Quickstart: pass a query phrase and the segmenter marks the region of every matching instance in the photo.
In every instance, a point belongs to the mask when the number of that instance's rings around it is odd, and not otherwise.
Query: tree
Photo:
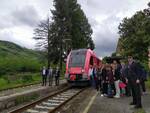
[[[53,10],[51,11],[53,15],[52,19],[53,19],[54,24],[55,22],[55,26],[57,34],[56,33],[55,38],[58,42],[57,44],[59,49],[59,53],[60,67],[62,70],[62,64],[63,58],[62,60],[63,53],[67,51],[68,50],[64,50],[67,48],[64,47],[66,42],[66,41],[64,40],[69,39],[71,40],[71,44],[72,42],[70,32],[70,28],[71,24],[70,19],[68,13],[69,9],[68,11],[67,1],[65,0],[54,0],[54,4],[55,10]]]
[[[136,12],[131,18],[124,18],[122,22],[119,26],[119,32],[121,39],[120,38],[121,43],[120,45],[123,51],[120,53],[125,56],[129,55],[133,55],[136,59],[138,59],[143,62],[147,62],[148,57],[147,53],[148,49],[148,47],[150,44],[150,12],[150,7],[147,9],[145,9],[141,11]]]
[[[48,21],[50,20],[48,18],[47,21],[41,22],[40,23],[36,29],[34,35],[35,35],[34,39],[39,41],[38,42],[37,44],[39,48],[40,47],[44,48],[47,52],[48,63],[48,67],[50,65],[50,61],[54,61],[55,63],[60,62],[60,68],[62,68],[62,63],[64,55],[68,55],[67,54],[71,49],[88,48],[94,49],[95,46],[91,36],[92,34],[92,30],[87,18],[80,6],[77,2],[77,0],[54,0],[54,5],[55,9],[53,10],[51,10],[53,16],[52,17],[52,22]]]
[[[56,39],[55,41],[56,33],[55,24],[49,21],[49,18],[46,19],[48,20],[44,20],[39,23],[37,27],[37,28],[34,29],[34,35],[33,39],[37,40],[37,45],[36,43],[37,48],[42,50],[46,52],[46,55],[45,53],[47,60],[47,67],[50,67],[50,65],[52,61],[55,62],[57,61],[55,60],[59,58],[56,56],[54,57],[55,54],[58,54],[58,48],[57,43],[58,43]]]
[[[80,6],[77,2],[77,0],[54,0],[54,5],[55,9],[51,11],[53,15],[53,17],[52,18],[55,24],[57,34],[55,38],[56,39],[59,41],[58,43],[60,50],[60,67],[62,67],[62,57],[63,53],[69,51],[67,50],[71,48],[74,49],[85,48],[89,47],[92,49],[94,49],[94,44],[91,36],[92,34],[92,30],[90,25],[88,22],[88,20],[85,15]],[[66,47],[66,42],[68,46],[69,44],[69,47]]]
[[[49,24],[50,26],[49,17],[47,20],[41,21],[38,25],[36,29],[34,29],[34,35],[33,39],[37,40],[38,41],[36,46],[41,49],[44,49],[47,53],[48,51],[47,61],[48,59],[48,67],[50,65],[49,52],[48,47],[49,49],[48,45],[49,47]]]
[[[72,26],[71,27],[72,45],[72,48],[75,49],[81,48],[85,48],[90,47],[88,48],[94,49],[95,47],[94,43],[91,36],[93,32],[87,18],[86,17],[86,16],[81,8],[81,7],[77,2],[77,0],[68,0],[69,12],[70,10],[69,14],[71,19]]]

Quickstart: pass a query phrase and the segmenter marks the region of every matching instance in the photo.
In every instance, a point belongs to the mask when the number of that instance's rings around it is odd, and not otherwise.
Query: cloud
[[[107,56],[111,55],[111,53],[115,52],[117,44],[118,39],[119,37],[118,32],[118,28],[119,24],[125,16],[126,17],[131,17],[136,11],[141,10],[147,7],[147,4],[149,0],[141,1],[137,2],[136,0],[98,0],[79,0],[77,1],[81,4],[82,8],[86,14],[93,29],[93,39],[95,43],[96,46],[95,51],[99,56],[103,56],[103,57],[107,55]]]
[[[95,52],[100,56],[112,55],[110,54],[115,51],[117,43],[118,37],[119,39],[118,30],[118,26],[121,21],[124,17],[131,17],[136,11],[141,10],[145,8],[147,8],[147,4],[150,0],[141,0],[137,2],[137,0],[78,0],[78,3],[81,4],[81,7],[85,13],[92,27],[93,31],[93,39],[95,43],[96,47]],[[1,10],[0,17],[0,39],[3,40],[8,40],[29,48],[34,48],[36,42],[32,39],[33,35],[33,30],[38,22],[41,20],[45,19],[47,16],[51,16],[50,9],[53,9],[53,0],[4,0],[0,0],[0,12]]]
[[[29,32],[33,29],[29,27],[21,27],[23,28],[18,27],[14,27],[12,28],[1,30],[0,31],[0,40],[5,40],[13,42],[22,46],[25,47],[33,49],[33,47],[35,46],[35,42],[36,41],[32,40],[33,35],[32,32]]]
[[[117,21],[121,21],[120,18],[119,18],[115,15],[110,15],[106,17],[104,18],[106,19],[102,19],[102,20],[98,22],[99,23],[93,26],[93,24],[91,24],[94,32],[93,35],[93,39],[95,43],[96,46],[95,51],[98,55],[102,57],[112,55],[110,54],[116,50],[116,47],[119,36],[117,33],[118,32],[118,28],[119,22]]]
[[[36,10],[33,6],[27,6],[20,9],[17,9],[14,11],[12,13],[13,20],[12,20],[14,24],[21,25],[27,25],[33,27],[38,24],[38,23],[40,19],[40,18]]]

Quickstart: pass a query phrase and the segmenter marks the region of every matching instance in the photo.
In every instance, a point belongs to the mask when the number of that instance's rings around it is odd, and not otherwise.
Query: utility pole
[[[150,45],[148,48],[148,60],[149,70],[150,68]]]
[[[48,63],[47,66],[49,69],[50,65],[50,27],[49,16],[48,19],[48,38],[47,36],[48,40],[47,38],[48,44],[47,48],[48,52],[47,50],[48,53],[48,57],[47,55],[48,59]]]

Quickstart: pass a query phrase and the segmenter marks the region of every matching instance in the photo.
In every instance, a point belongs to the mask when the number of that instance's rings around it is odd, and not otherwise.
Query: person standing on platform
[[[116,95],[114,97],[116,98],[120,98],[120,89],[119,85],[120,79],[120,68],[121,70],[119,63],[118,65],[117,61],[113,61],[114,68],[113,71],[115,83]]]
[[[93,80],[95,89],[98,91],[98,80],[97,73],[97,69],[96,65],[94,65],[93,72]]]
[[[129,97],[130,95],[131,97],[131,92],[130,85],[127,81],[128,71],[128,64],[127,66],[123,60],[121,63],[122,68],[121,69],[121,74],[122,82],[126,85],[125,90],[125,95]]]
[[[146,94],[146,92],[145,81],[147,81],[147,78],[148,74],[146,70],[145,70],[143,66],[141,66],[141,78],[140,85],[141,83],[142,93],[145,94]]]
[[[128,82],[129,82],[131,86],[133,101],[129,104],[131,105],[135,105],[135,108],[142,108],[141,99],[141,95],[140,82],[140,78],[141,78],[139,65],[136,63],[132,56],[128,56]]]
[[[57,67],[55,77],[55,83],[57,87],[59,84],[60,72],[59,67]]]
[[[107,96],[108,91],[107,93],[108,89],[108,78],[106,68],[106,64],[103,64],[101,71],[102,70],[101,76],[102,78],[102,91],[101,96],[104,97],[102,96]]]
[[[89,71],[90,83],[92,87],[93,85],[93,67],[94,66],[90,65]]]
[[[42,86],[46,86],[47,76],[47,71],[45,65],[42,70]]]
[[[53,71],[52,67],[50,67],[48,73],[49,86],[52,86],[53,82]]]
[[[101,70],[102,66],[99,66],[97,70],[97,74],[98,82],[98,90],[101,91],[102,91],[102,68]]]

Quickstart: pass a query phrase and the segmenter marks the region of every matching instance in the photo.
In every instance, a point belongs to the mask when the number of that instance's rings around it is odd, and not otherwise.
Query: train
[[[74,86],[85,86],[90,85],[90,77],[89,73],[90,65],[92,65],[98,67],[101,65],[102,65],[102,61],[96,56],[95,52],[90,49],[79,49],[77,50],[72,50],[67,57],[66,66],[65,78],[67,79],[68,83]]]

